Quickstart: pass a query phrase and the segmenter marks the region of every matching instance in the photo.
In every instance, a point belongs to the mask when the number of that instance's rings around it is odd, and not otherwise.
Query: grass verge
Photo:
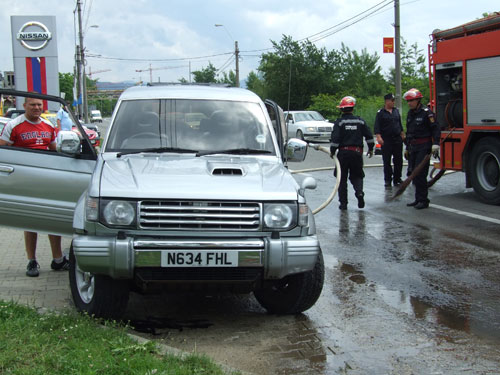
[[[182,357],[170,355],[161,355],[156,345],[152,342],[138,343],[127,335],[127,327],[113,322],[99,322],[90,317],[71,312],[39,314],[36,310],[11,302],[0,301],[0,373],[26,375],[34,374],[41,375],[97,374],[102,375],[131,374],[154,375],[202,375],[206,374],[221,375],[226,373],[206,356],[193,354]],[[115,329],[102,329],[103,325]]]

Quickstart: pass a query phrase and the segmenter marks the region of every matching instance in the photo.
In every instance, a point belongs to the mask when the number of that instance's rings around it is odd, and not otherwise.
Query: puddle
[[[381,285],[377,285],[371,282],[369,286],[373,286],[375,291],[386,304],[419,320],[424,320],[431,323],[467,333],[476,335],[483,338],[493,339],[497,341],[500,339],[500,317],[497,312],[500,310],[500,301],[489,299],[487,293],[483,294],[479,291],[473,291],[468,294],[463,296],[468,302],[458,306],[439,305],[415,296],[403,291],[391,290]],[[340,266],[340,270],[348,279],[357,284],[365,284],[367,281],[359,266],[344,263]]]

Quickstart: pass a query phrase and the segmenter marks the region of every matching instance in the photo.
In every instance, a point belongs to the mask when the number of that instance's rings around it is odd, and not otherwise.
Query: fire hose
[[[331,193],[325,201],[318,207],[312,211],[313,214],[317,214],[329,205],[334,198],[338,191],[340,183],[341,175],[341,171],[340,164],[337,157],[334,154],[333,159],[335,166],[329,167],[325,167],[313,168],[297,170],[289,170],[293,174],[299,174],[304,173],[321,171],[332,170],[336,168],[336,182],[334,188]],[[318,151],[322,151],[330,155],[330,151],[329,148],[316,144],[310,143],[309,142],[308,146]],[[375,167],[383,167],[383,164],[370,164],[364,166],[364,168]],[[432,180],[432,184],[436,182],[445,172]],[[407,166],[407,163],[402,164]],[[433,177],[431,172],[431,178]]]
[[[341,171],[340,164],[337,157],[333,154],[333,159],[336,167],[326,167],[316,168],[297,170],[291,170],[290,173],[294,174],[318,171],[331,170],[335,168],[337,172],[336,177],[336,182],[334,188],[331,193],[325,201],[318,207],[312,211],[313,214],[317,214],[329,205],[337,193],[340,183],[341,175]],[[309,143],[308,146],[313,148],[316,150],[324,152],[330,155],[330,151],[329,148],[315,144]]]

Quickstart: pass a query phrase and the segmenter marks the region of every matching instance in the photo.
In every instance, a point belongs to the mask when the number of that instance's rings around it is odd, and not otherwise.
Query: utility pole
[[[79,27],[79,44],[80,60],[79,65],[80,69],[79,76],[82,88],[82,92],[83,112],[79,112],[83,114],[85,123],[88,123],[88,114],[87,93],[87,89],[85,69],[84,65],[85,63],[85,58],[83,42],[83,36],[81,14],[81,0],[77,0],[78,21]]]
[[[76,79],[76,102],[78,103],[80,97],[82,93],[81,86],[81,61],[80,46],[76,45],[75,57],[76,67],[75,77]],[[80,117],[82,113],[82,104],[77,104],[77,113],[78,117]]]
[[[235,41],[235,62],[236,64],[235,69],[236,83],[236,87],[240,87],[239,72],[239,54],[238,43],[239,42]]]
[[[395,76],[396,106],[401,113],[402,107],[401,70],[401,61],[400,38],[400,15],[399,0],[395,0],[395,25],[394,23],[395,31]]]

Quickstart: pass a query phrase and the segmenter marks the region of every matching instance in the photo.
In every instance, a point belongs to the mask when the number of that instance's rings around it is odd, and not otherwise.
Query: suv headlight
[[[135,224],[136,218],[136,208],[135,202],[131,202],[122,200],[101,200],[101,216],[103,223],[112,226],[130,226]]]
[[[264,204],[264,224],[265,228],[273,230],[285,230],[290,229],[296,225],[297,217],[297,204],[276,203],[274,204]]]

